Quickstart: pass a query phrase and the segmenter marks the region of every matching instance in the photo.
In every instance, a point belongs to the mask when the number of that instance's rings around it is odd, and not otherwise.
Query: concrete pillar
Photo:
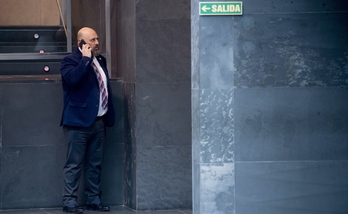
[[[189,0],[174,1],[170,0],[144,0],[136,1],[118,1],[118,40],[119,72],[124,78],[125,83],[126,139],[125,197],[126,205],[138,210],[149,209],[158,209],[191,208],[191,141],[190,68],[190,8]]]
[[[235,185],[234,142],[234,123],[233,106],[234,102],[233,45],[234,40],[233,33],[233,16],[199,16],[199,1],[192,0],[191,3],[191,19],[192,63],[192,122],[193,166],[193,213],[234,213],[234,189]]]

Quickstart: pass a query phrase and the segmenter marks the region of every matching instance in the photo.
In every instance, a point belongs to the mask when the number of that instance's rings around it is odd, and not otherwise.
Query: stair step
[[[0,61],[0,65],[1,69],[0,71],[0,75],[34,75],[55,74],[60,74],[60,62],[48,61],[47,62],[43,61],[39,62],[31,61],[23,61],[19,62],[9,61]]]
[[[40,43],[30,42],[26,43],[20,42],[16,42],[4,43],[0,42],[0,53],[30,53],[34,52],[38,53],[41,51],[46,52],[44,53],[51,52],[67,52],[67,44],[62,42],[63,43],[49,42]]]
[[[44,42],[62,42],[66,41],[66,36],[64,31],[62,27],[58,26],[41,26],[39,27],[35,26],[31,27],[23,26],[6,26],[0,28],[0,42],[39,42],[37,41]]]

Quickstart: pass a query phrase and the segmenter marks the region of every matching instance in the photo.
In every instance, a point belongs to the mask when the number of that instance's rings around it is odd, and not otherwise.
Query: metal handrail
[[[68,37],[68,35],[66,26],[65,22],[61,8],[59,0],[56,0],[58,9],[59,10],[60,18],[62,22],[64,30],[66,37],[67,39]]]

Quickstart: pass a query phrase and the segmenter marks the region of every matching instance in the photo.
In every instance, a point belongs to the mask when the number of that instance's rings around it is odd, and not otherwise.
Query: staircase
[[[67,39],[63,27],[59,26],[7,26],[0,28],[0,75],[32,75],[55,74],[60,74],[60,62],[67,52]]]

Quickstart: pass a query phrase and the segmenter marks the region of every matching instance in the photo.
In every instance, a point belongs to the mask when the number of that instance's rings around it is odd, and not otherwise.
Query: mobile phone
[[[86,42],[82,39],[79,44],[79,46],[82,50],[83,44],[86,44]]]

